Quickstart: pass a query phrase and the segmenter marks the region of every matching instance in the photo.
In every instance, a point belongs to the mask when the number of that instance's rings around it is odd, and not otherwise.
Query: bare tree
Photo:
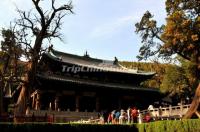
[[[27,66],[27,71],[22,81],[21,91],[18,100],[16,104],[15,113],[15,115],[19,115],[24,114],[28,98],[27,98],[30,94],[31,89],[34,87],[36,73],[39,59],[40,59],[41,52],[43,51],[43,41],[46,39],[50,41],[53,38],[57,38],[61,39],[61,35],[59,31],[60,31],[62,23],[61,21],[64,16],[68,14],[72,14],[72,3],[70,0],[66,5],[62,5],[58,7],[55,6],[55,0],[51,0],[49,10],[45,11],[41,3],[45,0],[32,0],[33,6],[34,4],[34,9],[27,12],[28,11],[23,11],[19,9],[17,9],[18,14],[19,12],[20,18],[15,21],[17,27],[15,32],[17,37],[18,43],[23,44],[24,52],[26,56],[29,60],[29,62]]]

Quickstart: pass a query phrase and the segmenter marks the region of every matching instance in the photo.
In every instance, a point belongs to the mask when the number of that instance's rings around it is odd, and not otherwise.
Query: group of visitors
[[[123,109],[119,110],[114,110],[105,115],[106,114],[102,114],[100,117],[100,122],[103,123],[116,124],[133,123],[140,123],[144,121],[147,122],[149,122],[151,117],[149,116],[151,115],[148,115],[144,117],[143,118],[139,110],[135,107],[131,108],[130,107],[126,110]]]

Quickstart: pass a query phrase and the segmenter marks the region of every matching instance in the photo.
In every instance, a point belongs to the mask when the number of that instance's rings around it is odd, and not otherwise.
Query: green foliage
[[[141,83],[142,86],[156,88],[160,88],[161,83],[162,83],[163,77],[165,74],[165,70],[166,68],[169,64],[152,63],[138,62],[120,62],[122,65],[128,68],[134,68],[132,69],[136,68],[140,71],[144,71],[149,72],[149,71],[156,72],[156,76],[153,77],[153,78]]]
[[[195,119],[191,120],[181,120],[181,121],[179,120],[175,121],[171,120],[167,121],[161,121],[153,122],[149,123],[137,124],[137,129],[138,127],[139,132],[196,132],[200,131],[200,124],[199,126],[200,120],[198,119],[193,120]]]
[[[136,33],[140,33],[140,35],[142,39],[142,41],[141,41],[143,45],[141,47],[139,51],[140,53],[141,54],[136,57],[140,60],[145,59],[146,59],[159,53],[159,49],[161,48],[161,44],[160,42],[162,41],[161,37],[160,37],[164,29],[164,25],[158,26],[156,21],[153,19],[153,15],[148,11],[146,11],[141,19],[141,21],[135,24],[136,29]]]
[[[176,97],[180,99],[181,98],[187,97],[185,96],[190,92],[192,91],[189,88],[189,83],[187,78],[184,73],[184,69],[181,67],[174,65],[169,65],[166,69],[166,74],[165,72],[164,78],[161,85],[161,91],[163,91],[165,93],[169,93],[170,96],[175,96],[176,94]]]
[[[190,91],[190,89],[196,87],[198,82],[200,79],[200,4],[199,0],[165,0],[166,11],[167,13],[166,21],[165,25],[160,25],[162,26],[156,24],[156,20],[153,19],[153,15],[148,11],[145,13],[139,22],[135,24],[136,28],[136,33],[140,34],[142,41],[142,45],[140,49],[140,55],[137,57],[141,60],[151,59],[151,57],[158,57],[162,59],[167,59],[171,60],[178,56],[180,56],[184,59],[188,60],[191,64],[183,62],[182,63],[183,72],[181,76],[181,70],[173,68],[169,69],[168,70],[167,74],[164,79],[161,87],[166,91],[170,92],[170,94],[174,95],[178,94],[178,96],[182,96],[184,91],[188,86]],[[193,99],[192,105],[186,115],[187,118],[192,116],[198,107],[198,105],[194,102],[199,100],[199,90],[197,89],[195,93],[195,97]],[[172,75],[171,71],[177,74]],[[188,96],[192,95],[188,92]],[[181,79],[177,78],[180,77]]]
[[[14,33],[11,29],[2,29],[1,31],[1,35],[3,39],[0,44],[0,85],[1,91],[0,96],[0,105],[2,110],[3,108],[5,112],[8,109],[4,107],[2,107],[3,103],[3,96],[6,96],[4,95],[11,87],[11,91],[15,90],[18,84],[19,84],[18,80],[22,75],[23,67],[20,63],[19,59],[21,56],[23,52],[23,51],[20,44],[16,42],[16,37]]]
[[[136,23],[136,33],[140,33],[142,40],[142,45],[140,51],[139,59],[147,59],[155,55],[166,59],[173,58],[176,54],[188,60],[194,64],[196,68],[195,77],[199,79],[200,77],[200,44],[199,46],[200,40],[200,4],[199,0],[188,0],[190,1],[182,0],[166,0],[166,12],[167,10],[166,24],[159,26],[156,24],[156,20],[153,19],[153,15],[148,11],[142,17],[140,22]]]
[[[16,37],[14,33],[11,29],[2,29],[1,34],[1,35],[3,38],[3,39],[0,44],[1,45],[0,60],[1,70],[2,74],[7,75],[5,76],[10,76],[11,74],[15,76],[16,75],[21,73],[17,73],[19,59],[21,56],[23,52],[21,45],[22,44],[17,43],[16,41]]]
[[[54,131],[65,132],[63,131],[72,132],[70,131],[77,132],[196,132],[200,131],[200,120],[198,119],[193,119],[191,120],[183,120],[171,121],[173,120],[165,121],[160,121],[148,123],[136,124],[124,125],[120,125],[104,124],[106,125],[98,124],[67,124],[69,123],[63,124],[59,124],[39,123],[32,123],[18,124],[4,123],[0,124],[0,128],[1,132],[27,131],[31,132],[42,131],[46,131],[50,132]]]
[[[198,73],[196,72],[197,70],[196,64],[193,64],[195,63],[189,61],[182,58],[179,58],[179,62],[181,63],[181,67],[182,67],[185,73],[186,78],[187,77],[190,87],[192,90],[193,92],[194,90],[197,86],[198,85],[198,81],[196,77]]]
[[[54,132],[52,131],[65,132],[101,132],[124,132],[122,131],[129,132],[137,132],[137,129],[135,125],[109,125],[91,124],[48,124],[44,123],[38,124],[32,124],[26,123],[28,124],[0,124],[1,132],[5,132],[10,131],[8,132],[17,131],[27,131],[31,132],[42,131]]]
[[[180,56],[178,59],[180,64],[178,65],[180,66],[169,64],[152,63],[136,62],[120,62],[122,65],[128,68],[138,69],[140,71],[147,71],[147,72],[151,71],[156,72],[156,74],[153,78],[141,83],[141,85],[145,87],[160,88],[160,89],[162,92],[167,94],[178,101],[180,101],[181,98],[191,97],[197,85],[197,81],[195,75],[196,69],[195,65],[191,62],[181,58]]]

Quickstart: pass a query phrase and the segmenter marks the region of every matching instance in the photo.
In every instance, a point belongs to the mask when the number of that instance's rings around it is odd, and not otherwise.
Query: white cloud
[[[134,15],[129,15],[131,16],[126,16],[122,17],[110,22],[106,23],[104,23],[104,24],[97,27],[93,29],[90,35],[93,38],[108,36],[110,36],[122,30],[124,30],[122,29],[130,23],[133,24],[138,18],[139,17],[134,17]]]

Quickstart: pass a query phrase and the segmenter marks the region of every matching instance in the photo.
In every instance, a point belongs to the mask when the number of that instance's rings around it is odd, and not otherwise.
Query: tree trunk
[[[21,88],[20,94],[18,98],[17,103],[16,103],[14,112],[15,116],[23,116],[25,113],[27,104],[29,100],[28,100],[30,95],[29,94],[31,90],[31,86],[33,85],[34,81],[35,74],[33,72],[33,64],[34,66],[33,62],[28,62],[28,64],[26,68],[27,69],[27,73],[25,75],[23,79],[23,84]]]
[[[28,100],[30,96],[31,88],[34,87],[35,79],[37,68],[39,57],[39,53],[41,48],[42,42],[44,38],[43,39],[44,34],[42,31],[36,38],[34,47],[33,49],[32,58],[30,62],[28,62],[27,69],[27,74],[26,72],[23,82],[24,80],[24,83],[21,90],[20,95],[18,98],[17,104],[16,105],[15,110],[14,112],[16,116],[24,115],[26,110],[26,106],[29,100]]]
[[[191,118],[194,113],[195,115],[195,113],[197,110],[199,106],[200,100],[200,82],[196,90],[195,95],[192,102],[190,107],[189,110],[188,110],[183,118],[186,119],[187,119]]]
[[[35,83],[35,79],[37,68],[39,58],[39,50],[37,50],[38,53],[35,53],[32,58],[34,58],[29,62],[28,63],[28,64],[26,68],[27,70],[27,74],[26,72],[25,76],[23,80],[23,83],[20,94],[17,101],[14,113],[15,113],[15,116],[20,116],[25,115],[25,111],[26,111],[27,104],[29,101],[30,94]]]
[[[26,96],[27,91],[26,93],[26,87],[23,85],[21,89],[20,94],[18,98],[17,103],[15,107],[14,114],[16,116],[23,116],[25,112],[26,108],[27,97],[26,99],[27,95]]]

